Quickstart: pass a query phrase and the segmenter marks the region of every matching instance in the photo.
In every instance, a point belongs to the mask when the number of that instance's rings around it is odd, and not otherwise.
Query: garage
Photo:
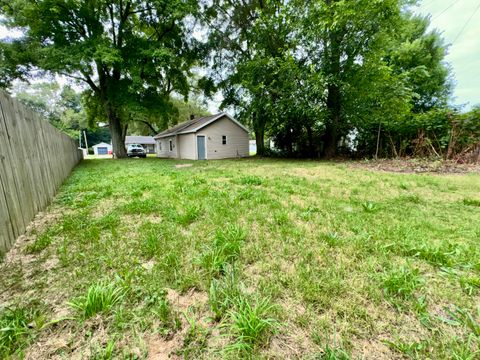
[[[102,142],[102,143],[97,144],[92,147],[95,155],[109,155],[110,152],[111,154],[112,149],[112,145],[107,143]]]

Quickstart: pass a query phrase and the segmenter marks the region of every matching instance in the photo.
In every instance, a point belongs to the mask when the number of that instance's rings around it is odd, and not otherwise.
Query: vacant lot
[[[346,164],[297,161],[252,160],[197,162],[190,166],[175,166],[184,162],[154,159],[129,160],[88,160],[76,169],[46,213],[40,215],[30,231],[5,258],[0,266],[0,358],[13,353],[30,359],[49,358],[241,358],[390,359],[395,358],[478,359],[480,332],[480,175],[433,175],[398,174],[368,170]]]

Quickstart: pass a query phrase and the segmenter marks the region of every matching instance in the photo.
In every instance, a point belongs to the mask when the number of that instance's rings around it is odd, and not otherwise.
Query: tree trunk
[[[326,127],[325,139],[324,152],[325,157],[330,158],[334,157],[337,153],[338,133],[338,128],[340,121],[341,104],[340,97],[340,91],[338,86],[334,85],[328,85],[327,107],[329,114],[330,120]]]
[[[315,156],[314,144],[313,139],[313,134],[312,127],[309,125],[306,126],[307,138],[307,145],[308,147],[307,152],[307,156],[311,158],[314,158]]]
[[[127,154],[125,146],[125,133],[123,129],[119,118],[114,112],[115,111],[110,110],[108,115],[109,119],[109,127],[112,140],[112,145],[113,153],[115,158],[126,158]]]
[[[329,120],[326,128],[324,153],[327,158],[333,158],[337,153],[337,147],[339,132],[339,127],[341,120],[341,108],[342,104],[341,97],[340,81],[341,77],[341,40],[343,36],[342,31],[336,30],[331,30],[328,35],[329,46],[326,53],[328,64],[328,71],[332,77],[327,87],[328,94],[326,103],[329,116]],[[327,5],[331,6],[331,0],[326,0]]]
[[[262,115],[255,112],[253,115],[253,124],[255,136],[257,152],[256,154],[259,156],[264,156],[265,154],[265,145],[264,141],[265,141],[264,137],[265,133],[265,125],[266,123],[262,117]]]
[[[264,156],[265,154],[264,134],[264,130],[262,129],[256,129],[255,132],[256,147],[257,151],[256,154],[259,156]]]

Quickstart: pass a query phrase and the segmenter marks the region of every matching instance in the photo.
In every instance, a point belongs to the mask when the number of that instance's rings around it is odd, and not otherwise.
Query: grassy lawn
[[[222,358],[393,359],[398,358],[469,359],[480,358],[480,175],[431,175],[399,174],[367,170],[339,163],[250,159],[193,163],[191,167],[175,167],[185,162],[147,158],[127,160],[87,160],[77,167],[52,204],[0,265],[0,358],[12,355],[29,358],[156,359],[178,358]]]

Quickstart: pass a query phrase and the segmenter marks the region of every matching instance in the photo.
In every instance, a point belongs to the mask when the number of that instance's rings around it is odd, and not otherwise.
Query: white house
[[[127,148],[129,144],[139,144],[143,146],[147,153],[151,153],[151,154],[155,153],[155,139],[151,136],[126,136],[125,139],[125,144]]]
[[[102,142],[93,146],[92,147],[95,155],[107,155],[112,153],[112,145],[107,143]]]
[[[162,132],[155,136],[156,144],[156,152],[158,157],[176,158],[196,160],[232,158],[249,156],[249,131],[246,127],[229,115],[224,113],[214,115],[206,116],[190,120],[177,125]]]

